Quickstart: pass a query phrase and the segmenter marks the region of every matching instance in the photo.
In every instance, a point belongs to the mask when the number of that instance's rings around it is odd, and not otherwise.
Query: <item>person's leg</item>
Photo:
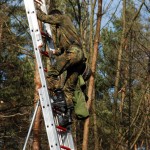
[[[67,70],[67,80],[63,89],[64,95],[65,93],[66,104],[67,108],[66,106],[66,111],[61,121],[59,122],[60,126],[66,127],[68,125],[72,124],[72,112],[74,108],[72,98],[73,98],[73,94],[76,86],[76,82],[78,78],[78,72],[74,72],[71,70]]]
[[[63,124],[70,124],[71,122],[71,112],[73,108],[73,104],[72,99],[77,82],[78,77],[80,69],[80,68],[82,65],[83,60],[84,56],[82,50],[79,48],[75,46],[73,46],[68,50],[67,54],[66,52],[57,58],[55,65],[51,67],[48,73],[49,78],[52,79],[49,84],[53,84],[54,85],[53,89],[57,89],[56,91],[57,99],[55,102],[55,104],[67,108],[66,115],[63,117],[68,118],[68,123],[66,118],[62,120],[61,124],[63,127]],[[58,86],[54,80],[58,76],[65,71],[66,69],[67,71],[66,83],[65,85],[63,89],[63,90],[60,89],[62,88]],[[65,95],[65,98],[64,98],[63,91]],[[65,106],[66,103],[65,102],[67,102],[67,105]],[[64,100],[65,99],[66,99],[66,101]],[[63,121],[65,120],[65,122]]]
[[[82,65],[84,63],[80,63],[75,65],[74,66],[67,69],[67,76],[66,80],[67,78],[65,85],[63,89],[64,92],[67,105],[66,113],[65,114],[63,117],[62,121],[60,123],[61,126],[66,126],[72,123],[72,112],[74,108],[73,101],[74,91],[75,91],[78,79],[78,75],[80,74],[80,69],[81,71]]]
[[[66,53],[62,54],[61,56],[57,57],[57,60],[54,65],[50,66],[49,70],[47,74],[47,77],[48,87],[50,90],[54,90],[62,87],[61,86],[58,76],[64,71],[65,71],[65,66],[68,65],[70,60],[68,58]]]
[[[67,102],[67,106],[70,107],[74,106],[73,105],[73,101],[72,100],[75,89],[77,84],[78,76],[79,75],[78,71],[74,72],[74,69],[70,70],[72,69],[68,69],[67,79],[65,84],[63,88],[64,94],[65,92],[65,97]],[[76,67],[78,66],[73,66]]]
[[[66,67],[67,71],[67,75],[65,85],[63,89],[65,94],[68,106],[70,106],[74,103],[72,103],[72,98],[74,93],[78,78],[79,73],[80,74],[82,67],[84,63],[84,55],[82,50],[78,47],[73,45],[73,46],[70,47],[68,54],[68,58],[70,58],[70,65]]]
[[[63,90],[65,95],[67,106],[67,111],[64,116],[64,117],[60,123],[60,125],[65,126],[66,126],[72,123],[72,112],[74,108],[72,99],[73,99],[74,92],[77,84],[78,76],[80,73],[83,63],[84,59],[83,61],[83,54],[81,50],[77,49],[77,47],[76,47],[72,49],[71,50],[68,54],[69,59],[70,57],[70,62],[69,66],[66,66],[67,72],[66,80]]]

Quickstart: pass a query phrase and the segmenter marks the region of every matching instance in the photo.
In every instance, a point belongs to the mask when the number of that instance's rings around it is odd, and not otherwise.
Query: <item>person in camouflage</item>
[[[43,22],[51,24],[55,49],[54,54],[57,55],[56,63],[52,66],[51,66],[49,71],[48,72],[48,78],[49,84],[51,89],[61,89],[61,88],[57,83],[57,77],[63,73],[65,71],[67,71],[67,75],[63,89],[65,96],[65,97],[67,104],[67,108],[69,109],[73,107],[73,97],[76,86],[77,85],[78,77],[83,71],[85,67],[85,60],[86,62],[82,48],[80,36],[78,34],[70,18],[66,15],[61,13],[60,11],[56,9],[51,11],[49,15],[47,15],[39,9],[37,9],[37,18]],[[63,96],[60,96],[60,100],[61,98]]]

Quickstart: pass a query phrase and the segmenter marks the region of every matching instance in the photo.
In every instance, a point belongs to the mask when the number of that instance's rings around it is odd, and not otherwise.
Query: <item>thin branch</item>
[[[145,0],[143,0],[137,12],[131,21],[132,22],[126,33],[126,38],[130,32],[130,30],[131,30],[134,23],[134,22],[138,16],[141,10],[143,5],[145,4]]]
[[[145,6],[148,12],[150,12],[150,9],[149,8],[145,3],[144,1],[144,6]]]
[[[77,14],[74,6],[72,1],[70,0],[68,0],[69,2],[72,6],[75,16],[75,18],[79,25],[79,22]]]
[[[23,52],[21,51],[20,53],[27,55],[33,58],[35,58],[35,55],[30,53],[29,53],[27,49],[22,47],[18,44],[19,45],[12,44],[13,46],[21,49],[25,51]]]
[[[16,114],[6,116],[4,115],[0,115],[0,118],[9,118],[17,116],[22,116],[30,114],[28,113],[23,113],[25,114],[18,113]]]
[[[113,19],[113,17],[116,13],[119,6],[121,2],[121,0],[120,0],[114,12],[111,16],[111,17],[103,27],[102,29],[101,27],[101,30],[106,27],[109,22]],[[104,14],[104,13],[103,12],[103,14]]]
[[[113,1],[114,0],[111,0],[104,11],[103,12],[102,14],[104,15],[108,10],[110,7]],[[119,1],[119,3],[120,3],[120,2]]]

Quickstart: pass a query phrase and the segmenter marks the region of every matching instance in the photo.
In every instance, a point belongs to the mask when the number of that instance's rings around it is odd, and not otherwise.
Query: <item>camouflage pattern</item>
[[[47,15],[44,13],[39,9],[37,11],[37,15],[38,19],[42,21],[43,22],[51,24],[53,37],[54,42],[56,47],[60,49],[67,50],[67,52],[71,44],[75,43],[76,45],[81,46],[81,41],[80,37],[77,32],[71,20],[67,15],[63,14],[64,15],[59,14]]]
[[[67,72],[65,84],[63,88],[66,98],[68,106],[72,105],[72,100],[73,94],[75,90],[78,78],[82,69],[83,65],[82,66],[84,55],[83,57],[83,53],[79,47],[75,46],[71,46],[71,49],[70,47],[69,52],[64,52],[62,55],[58,56],[56,63],[52,66],[51,65],[49,72],[48,70],[48,75],[50,80],[54,77],[58,76],[63,73],[63,72],[67,70]],[[51,88],[60,88],[61,84],[55,79],[52,80],[54,81],[49,81],[50,85],[51,84],[50,82],[54,83]]]
[[[71,20],[68,16],[61,14],[45,15],[41,10],[37,10],[37,13],[38,19],[44,22],[48,23],[52,25],[52,31],[55,49],[57,50],[57,54],[63,52],[61,55],[56,58],[56,63],[52,66],[51,66],[49,71],[48,72],[48,78],[49,88],[53,89],[58,88],[60,87],[60,83],[58,82],[57,77],[61,75],[64,71],[67,71],[67,74],[65,84],[63,88],[66,98],[67,103],[68,107],[73,105],[73,101],[72,101],[74,93],[77,83],[78,77],[81,73],[81,71],[83,68],[85,59],[81,46],[81,41],[73,24]]]

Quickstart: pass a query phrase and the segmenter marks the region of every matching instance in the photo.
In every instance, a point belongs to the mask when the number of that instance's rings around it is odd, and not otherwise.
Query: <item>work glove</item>
[[[34,2],[35,2],[39,5],[37,6],[41,6],[43,4],[42,0],[34,0]]]

